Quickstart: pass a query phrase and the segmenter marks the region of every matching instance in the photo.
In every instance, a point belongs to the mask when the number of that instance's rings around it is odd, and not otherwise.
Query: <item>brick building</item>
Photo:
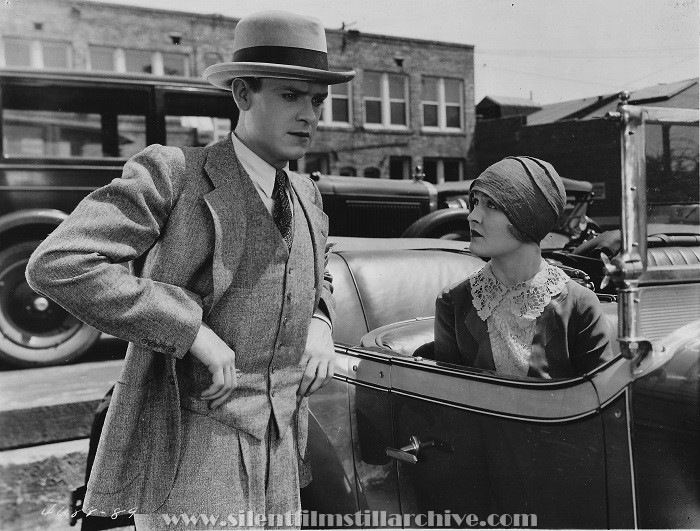
[[[329,67],[336,70],[354,68],[358,75],[350,84],[331,86],[318,134],[310,152],[299,164],[299,170],[398,179],[410,178],[414,166],[422,164],[427,180],[437,182],[475,178],[477,169],[472,148],[475,123],[473,46],[369,34],[354,30],[328,29]],[[217,62],[231,60],[233,31],[238,19],[223,17],[81,1],[33,0],[4,4],[0,21],[0,67],[20,67],[93,71],[141,72],[161,75],[200,77],[207,66]]]

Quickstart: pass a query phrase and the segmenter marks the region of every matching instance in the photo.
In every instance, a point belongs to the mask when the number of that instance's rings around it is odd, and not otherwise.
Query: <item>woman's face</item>
[[[523,244],[510,233],[508,229],[510,222],[505,214],[495,201],[490,196],[478,191],[471,193],[471,210],[468,218],[471,235],[470,250],[479,257],[500,257],[519,249]]]

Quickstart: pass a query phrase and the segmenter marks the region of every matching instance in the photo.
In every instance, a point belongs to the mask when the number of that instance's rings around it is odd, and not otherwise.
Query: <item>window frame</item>
[[[464,88],[465,84],[463,79],[438,76],[424,75],[421,80],[428,78],[437,80],[437,91],[438,101],[426,100],[424,95],[421,93],[421,130],[425,132],[458,132],[460,133],[464,131]],[[460,123],[459,127],[447,127],[447,106],[456,106],[455,102],[447,102],[445,98],[445,80],[455,81],[459,81],[459,113]],[[437,104],[438,116],[438,126],[429,125],[425,125],[425,108],[426,104],[433,105]]]
[[[333,88],[336,85],[328,85],[328,96],[324,102],[322,118],[319,121],[319,126],[326,127],[339,127],[348,128],[352,127],[353,121],[353,115],[352,82],[343,83],[347,86],[347,94],[333,95]],[[339,99],[343,99],[347,101],[348,109],[348,121],[338,121],[333,117],[332,106],[334,98]]]
[[[363,124],[366,129],[398,130],[405,131],[410,129],[410,112],[409,87],[408,85],[409,77],[405,74],[393,72],[383,72],[367,70],[366,73],[376,74],[380,76],[380,97],[363,95]],[[369,101],[379,101],[381,105],[381,123],[367,122],[366,101]],[[399,76],[403,79],[404,99],[391,98],[389,76]],[[391,124],[391,103],[401,101],[404,103],[404,124]]]

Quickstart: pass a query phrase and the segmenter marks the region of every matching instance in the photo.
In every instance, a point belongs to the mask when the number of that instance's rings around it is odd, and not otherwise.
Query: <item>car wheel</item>
[[[97,330],[83,323],[51,300],[36,293],[29,286],[25,278],[25,268],[31,254],[38,245],[40,241],[30,241],[18,243],[0,252],[0,360],[17,367],[37,367],[63,364],[76,359],[95,343],[100,334]]]

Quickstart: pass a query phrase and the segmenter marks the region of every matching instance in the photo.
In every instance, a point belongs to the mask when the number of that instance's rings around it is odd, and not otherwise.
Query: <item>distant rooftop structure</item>
[[[540,110],[543,106],[528,99],[511,97],[495,96],[485,96],[476,106],[476,114],[481,118],[485,119],[502,118],[519,115],[525,116]]]
[[[615,110],[619,99],[619,93],[613,93],[604,95],[545,105],[539,110],[526,116],[527,125],[536,125],[566,120],[582,120],[602,117],[609,111]],[[643,88],[630,93],[630,103],[652,105],[662,107],[687,108],[698,109],[698,78],[686,80]]]

